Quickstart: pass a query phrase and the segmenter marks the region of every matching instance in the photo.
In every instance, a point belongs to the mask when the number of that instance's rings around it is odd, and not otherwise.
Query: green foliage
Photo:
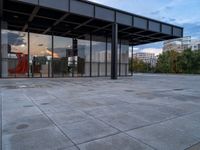
[[[158,61],[156,67],[156,72],[165,73],[180,73],[195,74],[200,73],[200,50],[196,51],[191,51],[191,49],[186,49],[188,50],[185,50],[181,53],[179,53],[175,51],[169,51],[165,52],[160,55],[159,56]]]
[[[195,74],[200,74],[200,50],[194,51],[190,50],[192,49],[187,49],[180,53],[174,50],[165,52],[159,55],[157,63],[155,68],[153,68],[148,64],[142,61],[143,60],[136,59],[129,61],[129,70],[135,72],[144,72],[142,73],[148,72],[167,73],[176,73]]]
[[[148,72],[152,72],[152,66],[151,68],[150,64],[146,63],[141,60],[137,59],[132,60],[134,61],[129,61],[132,63],[129,63],[129,70],[135,72],[140,72],[144,73]]]
[[[178,59],[180,55],[178,52],[174,51],[169,51],[165,52],[160,55],[159,55],[156,67],[156,72],[165,73],[177,73],[179,72],[178,63]]]

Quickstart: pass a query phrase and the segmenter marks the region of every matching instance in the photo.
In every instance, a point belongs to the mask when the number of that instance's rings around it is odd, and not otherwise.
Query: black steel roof
[[[80,0],[0,0],[2,4],[3,3],[0,14],[3,20],[7,21],[8,25],[8,29],[22,31],[28,31],[36,33],[48,34],[52,34],[60,36],[74,37],[79,38],[85,38],[86,34],[102,35],[106,35],[111,36],[112,26],[113,21],[119,23],[119,38],[122,39],[129,40],[130,45],[137,45],[166,40],[175,38],[179,38],[183,36],[183,28],[173,25],[133,14],[98,4],[86,1]]]

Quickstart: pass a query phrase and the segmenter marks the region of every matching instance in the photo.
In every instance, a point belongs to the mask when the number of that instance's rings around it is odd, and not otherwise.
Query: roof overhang
[[[85,38],[85,35],[91,34],[101,36],[111,36],[112,32],[112,26],[113,22],[118,23],[118,30],[119,38],[123,40],[128,40],[130,45],[137,45],[144,44],[178,38],[183,37],[183,28],[148,18],[140,16],[94,3],[86,1],[80,0],[0,0],[3,1],[3,10],[1,9],[3,20],[7,22],[8,26],[8,29],[12,30],[23,31],[28,31],[36,33],[47,34],[53,34],[59,36],[77,38]]]

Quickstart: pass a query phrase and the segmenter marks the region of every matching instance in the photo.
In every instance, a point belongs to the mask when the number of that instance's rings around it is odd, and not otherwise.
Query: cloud
[[[161,48],[144,48],[146,49],[142,49],[141,52],[150,53],[154,53],[156,56],[162,53],[163,49]]]
[[[163,49],[161,48],[156,48],[152,47],[150,48],[146,48],[140,49],[139,47],[134,49],[134,53],[141,53],[139,52],[146,53],[154,53],[156,56],[162,53]]]
[[[156,15],[160,13],[160,11],[159,10],[151,12],[152,15]]]
[[[8,38],[8,43],[11,45],[15,46],[24,45],[22,44],[26,45],[26,43],[24,39],[24,36],[26,35],[20,35],[19,33],[9,32],[5,32],[2,34],[7,34]]]
[[[184,35],[187,36],[192,36],[192,38],[196,38],[200,39],[200,24],[195,24],[188,23],[184,24],[184,32],[185,30]]]

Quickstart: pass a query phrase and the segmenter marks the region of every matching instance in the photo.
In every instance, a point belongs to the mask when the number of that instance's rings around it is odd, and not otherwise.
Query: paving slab
[[[153,150],[152,148],[147,145],[144,144],[122,133],[113,136],[109,136],[109,137],[103,139],[97,140],[87,143],[79,145],[79,148],[82,150]]]
[[[24,132],[35,130],[48,127],[54,125],[48,118],[43,115],[34,115],[36,116],[31,116],[14,119],[13,120],[8,122],[7,121],[3,121],[2,123],[3,125],[2,127],[4,136],[5,135],[10,134],[14,134]]]
[[[200,76],[147,74],[134,74],[134,77],[120,78],[117,80],[111,80],[108,78],[79,78],[35,79],[4,79],[0,80],[0,99],[2,103],[2,120],[3,130],[2,134],[3,138],[3,150],[94,150],[134,150],[152,149],[163,150],[179,150],[190,149],[194,150],[198,149],[200,140],[200,81]]]
[[[150,124],[150,122],[145,120],[140,117],[138,117],[132,114],[126,113],[114,113],[116,114],[111,114],[110,116],[110,114],[98,117],[98,119],[99,119],[116,128],[120,130],[121,131],[125,131],[141,127],[145,126],[149,124]]]
[[[174,128],[174,129],[183,133],[189,136],[192,136],[200,139],[200,113],[192,113],[194,114],[184,116],[174,119],[168,121],[164,123],[162,123],[160,124],[169,128],[175,127]]]
[[[83,121],[91,118],[91,117],[83,112],[79,111],[68,111],[66,112],[54,113],[50,113],[49,112],[48,117],[57,124],[60,125],[65,124],[69,124],[78,122],[82,122]]]
[[[200,148],[200,143],[198,143],[186,149],[187,150],[199,150]]]
[[[37,115],[42,115],[42,113],[36,106],[32,106],[31,104],[31,106],[20,108],[18,108],[10,110],[5,110],[3,107],[2,114],[3,114],[2,118],[5,122],[7,121],[9,122],[14,120],[24,118],[22,117],[26,117],[30,116],[29,117]]]
[[[130,131],[127,132],[127,134],[145,143],[154,147],[159,150],[183,150],[198,142],[200,139],[190,134],[185,133],[180,130],[177,130],[177,126],[176,128],[175,124],[161,123],[159,124],[157,124]]]
[[[29,132],[24,133],[20,134],[16,134],[4,135],[3,138],[3,144],[4,150],[46,150],[64,149],[64,148],[73,146],[73,143],[61,133],[58,129],[54,127],[49,127],[51,128],[46,128]]]
[[[78,144],[94,140],[100,138],[101,138],[118,133],[119,132],[115,129],[107,125],[102,122],[95,119],[89,119],[91,120],[86,120],[81,122],[71,123],[73,124],[68,124],[60,126],[61,130],[67,135],[77,144]]]

